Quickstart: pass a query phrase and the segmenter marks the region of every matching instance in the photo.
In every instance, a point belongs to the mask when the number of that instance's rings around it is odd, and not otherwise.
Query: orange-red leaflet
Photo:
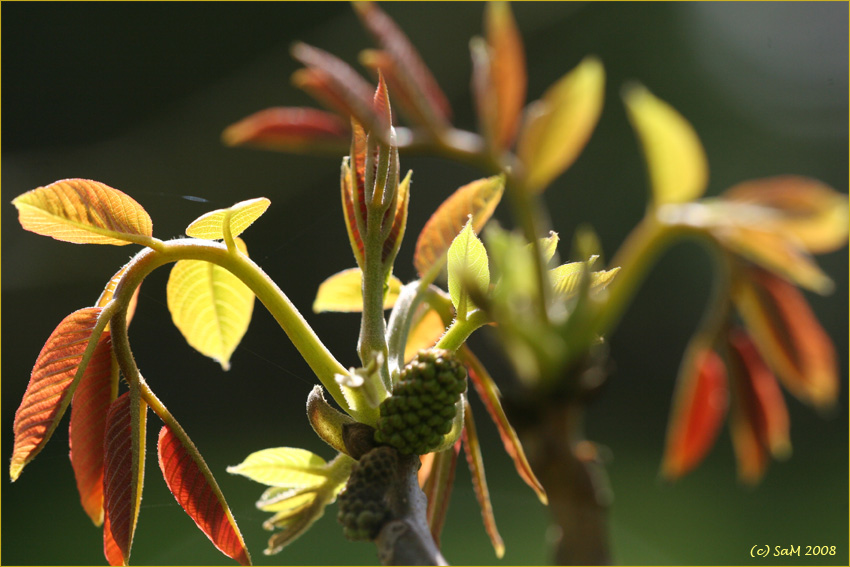
[[[69,431],[70,457],[82,506],[95,525],[100,526],[103,522],[103,493],[104,447],[107,409],[117,396],[119,374],[117,363],[113,357],[110,332],[106,331],[101,336],[93,354],[73,395]]]
[[[41,450],[49,439],[70,402],[76,385],[95,350],[97,337],[93,336],[102,308],[93,307],[79,310],[66,317],[51,334],[38,356],[22,401],[15,415],[14,426],[15,438],[10,470],[10,475],[13,481],[17,479],[23,469]]]
[[[525,99],[527,79],[525,55],[521,37],[508,2],[488,2],[485,11],[485,33],[490,52],[489,81],[490,91],[483,96],[492,99],[487,108],[487,120],[491,122],[494,140],[498,149],[504,149],[510,146],[517,131]]]
[[[140,398],[137,387],[117,398],[110,406],[106,420],[104,484],[104,505],[107,518],[104,536],[104,551],[111,564],[124,564],[128,563],[139,511],[144,478],[145,437],[147,405]],[[114,550],[115,545],[120,551],[121,563],[116,561],[118,555]]]
[[[168,487],[178,502],[201,530],[221,552],[244,565],[251,565],[250,556],[235,521],[213,476],[200,454],[188,438],[183,439],[168,426],[164,425],[159,434],[158,445],[158,462]]]
[[[299,107],[274,107],[257,112],[226,128],[222,135],[224,143],[231,146],[246,145],[269,149],[290,151],[345,148],[348,144],[349,130],[348,124],[337,115],[316,109]]]
[[[713,444],[725,417],[728,404],[728,388],[726,370],[722,360],[714,351],[706,348],[699,348],[687,355],[677,386],[673,411],[668,429],[665,452],[662,465],[662,474],[668,479],[676,479],[693,470],[704,458]]]
[[[472,215],[473,229],[477,234],[492,215],[504,192],[505,180],[503,176],[494,176],[472,182],[459,188],[442,203],[427,222],[418,237],[414,254],[414,264],[420,276],[424,276],[437,265],[441,265],[452,242],[466,223],[470,214]]]

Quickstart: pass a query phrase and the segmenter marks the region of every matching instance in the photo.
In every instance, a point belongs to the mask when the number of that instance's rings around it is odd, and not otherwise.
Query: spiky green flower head
[[[376,443],[394,446],[401,454],[427,454],[439,445],[444,435],[450,431],[457,411],[455,405],[466,390],[467,370],[451,351],[436,349],[420,351],[402,370],[390,396],[381,404],[375,439]]]
[[[386,446],[376,448],[364,454],[358,462],[354,464],[344,491],[338,497],[339,507],[338,520],[343,526],[343,533],[350,541],[374,541],[390,514],[384,498],[386,488],[390,485],[398,465],[397,453],[391,448]]]

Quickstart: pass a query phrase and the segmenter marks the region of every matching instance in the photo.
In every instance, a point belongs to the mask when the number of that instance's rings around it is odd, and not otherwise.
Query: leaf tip
[[[20,461],[13,460],[13,461],[10,467],[10,477],[12,482],[15,482],[17,480],[25,465],[25,463]]]

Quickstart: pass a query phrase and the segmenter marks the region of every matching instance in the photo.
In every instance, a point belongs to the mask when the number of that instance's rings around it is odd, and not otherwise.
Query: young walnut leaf
[[[99,182],[85,179],[68,179],[55,182],[47,186],[37,188],[19,196],[12,201],[19,211],[19,220],[23,228],[35,233],[71,243],[125,245],[131,243],[147,245],[152,242],[152,222],[146,211],[134,200],[124,193]]]
[[[172,267],[167,286],[167,304],[174,323],[192,347],[219,362],[224,370],[229,369],[229,360],[248,328],[254,306],[254,294],[242,281],[223,268],[208,262],[193,260],[180,260]],[[243,240],[237,238],[236,245],[242,253],[248,254]]]
[[[181,430],[182,436],[165,424],[160,431],[158,441],[158,462],[167,486],[181,506],[201,530],[221,552],[237,561],[242,565],[251,565],[251,560],[243,539],[230,510],[211,472],[192,442]]]
[[[235,238],[245,230],[267,210],[270,204],[270,200],[266,198],[256,198],[237,203],[228,209],[219,209],[205,214],[194,221],[187,227],[185,232],[187,236],[210,240],[224,239],[228,228],[231,236]]]
[[[111,404],[106,417],[104,485],[104,504],[107,520],[105,524],[104,542],[106,555],[111,564],[128,564],[129,557],[138,516],[144,479],[145,438],[147,405],[141,400],[137,390],[133,389],[119,397]],[[120,551],[121,562],[116,562],[117,554],[114,550],[115,545]]]
[[[281,447],[258,451],[249,455],[241,464],[226,468],[232,474],[239,474],[260,483],[275,487],[299,489],[323,484],[327,478],[325,470],[327,463],[324,459],[309,451],[297,448]]]
[[[101,336],[93,354],[73,395],[69,431],[70,457],[82,506],[96,526],[103,524],[103,492],[104,446],[107,410],[117,396],[119,374],[117,364],[113,358],[110,333],[106,330]]]
[[[738,310],[760,352],[787,389],[798,398],[819,408],[826,409],[835,405],[840,385],[835,349],[828,335],[818,321],[802,294],[792,285],[785,280],[759,268],[748,268],[748,278],[739,278],[733,294]]]
[[[726,370],[722,360],[714,351],[700,346],[692,346],[684,359],[677,383],[673,409],[668,427],[666,445],[662,465],[662,473],[664,477],[674,480],[691,471],[701,462],[712,446],[725,417],[728,404],[728,388]]]
[[[565,297],[570,297],[579,292],[582,277],[589,267],[590,262],[574,262],[564,264],[549,271],[553,286],[556,293]],[[590,280],[589,284],[591,292],[597,293],[605,289],[620,269],[618,266],[610,270],[604,271],[589,272],[589,276]]]
[[[496,525],[485,474],[480,446],[470,405],[466,402],[465,406],[463,435],[462,433],[464,450],[472,479],[474,491],[479,504],[485,529],[490,539],[497,557],[502,559],[505,551],[505,547]]]
[[[15,415],[14,424],[15,439],[10,469],[11,480],[16,480],[25,466],[40,452],[49,439],[71,401],[77,382],[94,354],[98,337],[93,334],[102,310],[98,306],[77,311],[66,317],[51,334],[38,356],[22,401]]]
[[[265,149],[293,152],[330,151],[343,151],[347,148],[350,134],[348,124],[335,114],[311,108],[291,107],[276,107],[263,110],[253,114],[226,128],[222,134],[222,141],[229,146],[250,146]]]
[[[442,266],[447,251],[453,240],[464,226],[471,213],[473,230],[477,233],[491,217],[504,192],[505,180],[504,176],[494,176],[474,181],[461,187],[442,203],[426,223],[417,240],[414,256],[414,264],[420,276],[424,276],[431,270]]]
[[[328,277],[319,287],[312,309],[315,313],[330,312],[361,312],[363,308],[362,289],[362,271],[358,268],[350,268]],[[390,276],[384,299],[384,308],[389,309],[393,307],[400,291],[402,284],[398,278]]]
[[[460,351],[461,356],[468,369],[470,383],[473,385],[493,421],[496,425],[505,450],[511,458],[519,475],[526,484],[534,490],[540,501],[545,505],[549,503],[545,490],[533,471],[527,459],[521,443],[514,429],[508,420],[500,401],[501,395],[495,382],[485,367],[465,344]]]
[[[449,292],[459,318],[463,319],[471,310],[466,285],[474,284],[484,295],[488,292],[490,280],[489,263],[486,250],[483,244],[475,235],[472,228],[472,219],[470,214],[470,219],[454,240],[448,250],[448,282]]]
[[[623,95],[629,118],[640,140],[648,167],[653,200],[655,204],[688,202],[701,196],[705,190],[708,176],[707,160],[699,138],[690,123],[668,104],[657,98],[643,86],[635,85],[625,90]]]
[[[539,193],[556,177],[568,168],[575,160],[588,141],[601,113],[604,96],[605,74],[601,63],[597,58],[587,57],[574,69],[548,89],[541,99],[530,104],[527,110],[523,128],[519,139],[517,151],[525,169],[525,183],[529,191]]]

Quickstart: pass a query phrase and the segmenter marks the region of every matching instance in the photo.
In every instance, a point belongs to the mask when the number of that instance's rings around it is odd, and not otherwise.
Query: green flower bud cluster
[[[345,488],[338,498],[339,505],[338,520],[342,525],[344,535],[351,541],[369,541],[374,540],[389,517],[390,513],[384,500],[384,492],[392,480],[398,465],[397,453],[389,447],[378,447],[364,454],[358,462],[354,464]]]
[[[450,431],[457,411],[455,405],[466,390],[467,370],[450,351],[436,350],[421,350],[414,359],[403,368],[391,396],[384,400],[380,407],[380,414],[374,439],[377,443],[394,446],[402,454],[425,454],[439,446],[444,435]]]

